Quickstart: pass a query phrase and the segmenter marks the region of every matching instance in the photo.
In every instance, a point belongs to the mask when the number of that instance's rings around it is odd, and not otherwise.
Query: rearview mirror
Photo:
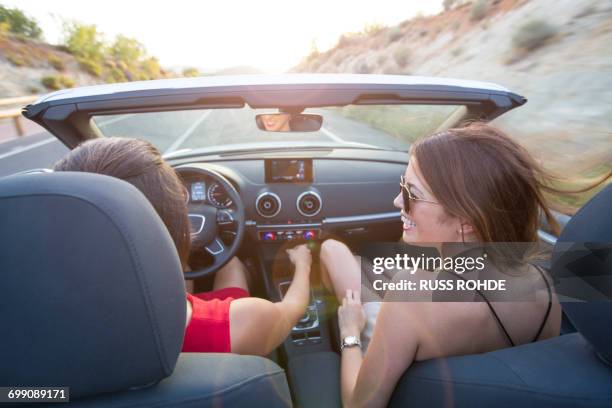
[[[275,132],[307,132],[318,131],[321,127],[323,119],[321,115],[288,113],[277,113],[275,114],[260,114],[256,115],[256,121],[257,125],[260,130]]]

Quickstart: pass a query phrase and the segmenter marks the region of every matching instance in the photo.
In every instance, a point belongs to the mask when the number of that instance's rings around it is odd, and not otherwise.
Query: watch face
[[[351,346],[355,345],[359,343],[359,341],[356,336],[347,336],[344,340],[345,345],[350,346]]]

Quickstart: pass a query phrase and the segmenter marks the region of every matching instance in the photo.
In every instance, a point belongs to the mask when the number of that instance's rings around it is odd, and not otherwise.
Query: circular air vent
[[[259,214],[264,217],[269,218],[273,217],[278,214],[281,208],[281,202],[280,198],[275,194],[270,192],[266,192],[259,195],[256,200],[256,209]]]
[[[297,199],[296,204],[298,210],[300,214],[307,217],[311,217],[319,213],[321,209],[322,205],[322,201],[320,196],[316,192],[312,191],[306,191],[299,195]]]

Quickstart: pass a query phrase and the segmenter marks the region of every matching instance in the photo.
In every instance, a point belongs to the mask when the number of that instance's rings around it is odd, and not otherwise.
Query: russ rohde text
[[[461,290],[474,291],[472,290],[489,291],[506,291],[506,279],[494,280],[476,280],[472,279],[462,280],[434,280],[424,279],[419,281],[403,280],[395,282],[385,282],[381,280],[375,280],[373,283],[373,289],[379,291],[440,291]]]

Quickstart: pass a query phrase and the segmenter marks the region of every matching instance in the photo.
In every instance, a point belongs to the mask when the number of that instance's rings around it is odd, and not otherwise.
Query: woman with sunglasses
[[[342,242],[327,240],[322,244],[320,256],[323,283],[333,290],[341,305],[338,311],[341,346],[341,385],[343,406],[385,406],[402,374],[413,362],[446,356],[479,353],[557,336],[560,330],[561,312],[557,297],[551,292],[547,276],[531,267],[530,273],[546,290],[538,291],[535,301],[525,302],[384,302],[365,304],[371,307],[367,317],[360,301],[361,292],[372,288],[361,283],[359,261]],[[411,149],[409,165],[400,180],[400,192],[394,200],[395,207],[400,208],[404,242],[420,246],[433,246],[444,256],[443,243],[537,242],[540,213],[554,229],[559,228],[549,210],[542,192],[555,190],[545,183],[550,179],[526,150],[500,131],[486,124],[475,123],[464,127],[437,133],[414,144]],[[373,333],[367,351],[362,354],[360,338],[367,319],[373,324]],[[418,270],[417,276],[431,272]]]

